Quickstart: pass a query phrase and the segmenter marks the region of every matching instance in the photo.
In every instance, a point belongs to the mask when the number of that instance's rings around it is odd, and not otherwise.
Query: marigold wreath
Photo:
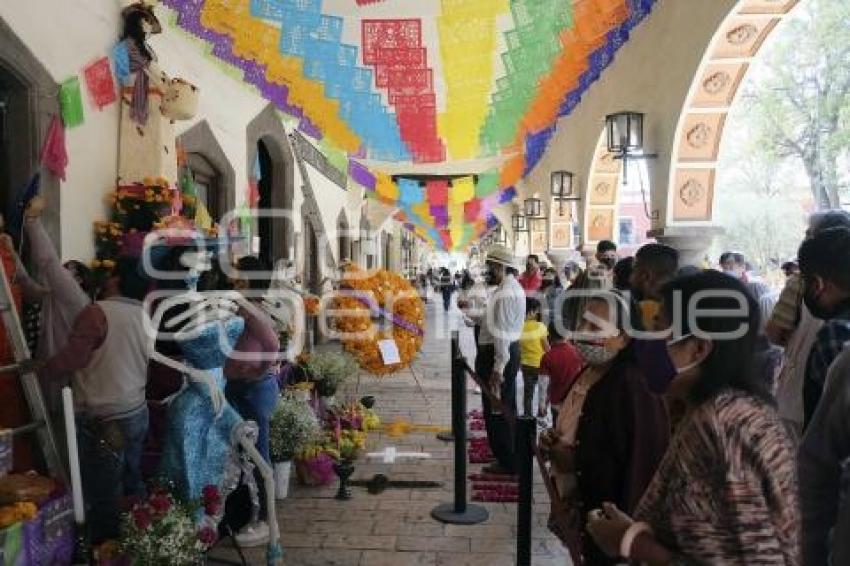
[[[362,369],[376,375],[386,375],[395,373],[409,366],[421,348],[424,336],[425,308],[419,295],[409,282],[398,274],[386,270],[366,271],[350,263],[344,266],[340,287],[341,292],[330,303],[336,312],[334,316],[335,327],[342,335],[343,344],[346,350],[353,355]],[[379,341],[393,339],[397,346],[401,363],[385,365],[379,346]]]

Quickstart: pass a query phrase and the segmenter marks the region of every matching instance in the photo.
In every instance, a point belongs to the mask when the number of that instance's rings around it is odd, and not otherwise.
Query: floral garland
[[[356,292],[338,295],[332,302],[332,308],[347,312],[334,318],[336,329],[343,334],[343,344],[346,350],[356,358],[361,368],[375,375],[389,375],[408,367],[422,346],[424,332],[425,314],[424,304],[410,282],[398,274],[385,270],[367,272],[350,263],[343,267],[343,275],[340,285],[342,290]],[[400,363],[385,365],[379,346],[379,341],[393,339],[398,347]],[[391,324],[376,324],[387,320]]]

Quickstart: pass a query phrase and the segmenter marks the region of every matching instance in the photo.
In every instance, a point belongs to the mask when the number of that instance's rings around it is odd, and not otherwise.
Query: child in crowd
[[[547,402],[551,405],[552,417],[552,423],[557,422],[558,416],[558,409],[584,366],[584,362],[575,347],[571,344],[558,332],[557,325],[550,324],[548,331],[551,348],[544,354],[540,363],[539,374],[541,383],[548,382],[546,398],[542,396],[539,404],[538,417],[545,418],[547,411]]]
[[[526,316],[520,341],[521,365],[524,386],[523,391],[523,411],[525,416],[532,416],[532,403],[538,380],[538,376],[541,360],[545,352],[549,351],[548,334],[546,326],[540,321],[541,313],[541,302],[535,298],[529,297],[526,301]]]

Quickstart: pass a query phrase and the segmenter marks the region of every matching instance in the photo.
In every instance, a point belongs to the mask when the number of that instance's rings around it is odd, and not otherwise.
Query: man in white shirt
[[[516,412],[516,379],[520,363],[519,341],[525,317],[525,292],[516,278],[517,273],[512,252],[503,246],[495,246],[487,253],[485,278],[488,286],[496,286],[495,290],[489,297],[481,322],[481,329],[478,339],[478,351],[475,364],[477,374],[489,383],[490,395],[482,395],[482,400],[487,438],[496,461],[484,471],[491,473],[513,473],[515,468],[513,436],[502,411]],[[500,401],[490,400],[491,395]]]

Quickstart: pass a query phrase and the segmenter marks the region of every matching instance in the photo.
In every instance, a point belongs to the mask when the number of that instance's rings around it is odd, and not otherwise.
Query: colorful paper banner
[[[84,117],[79,78],[75,76],[64,81],[61,86],[59,95],[62,120],[65,128],[73,128],[80,125],[84,122]]]

